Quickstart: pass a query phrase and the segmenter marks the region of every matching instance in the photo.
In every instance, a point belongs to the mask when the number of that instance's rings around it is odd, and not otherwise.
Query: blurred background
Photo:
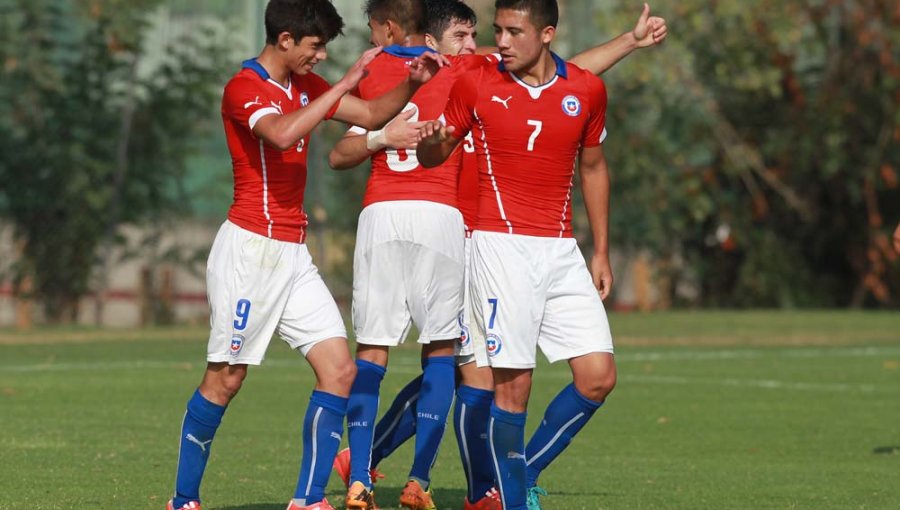
[[[613,178],[611,229],[616,285],[609,306],[616,310],[688,308],[896,308],[900,301],[900,261],[889,244],[900,213],[900,3],[887,0],[680,0],[657,0],[650,8],[669,22],[669,37],[662,47],[638,51],[604,75],[609,92],[607,155]],[[0,0],[0,327],[28,328],[51,323],[123,327],[206,323],[205,258],[230,204],[233,180],[219,112],[222,87],[244,59],[257,55],[264,42],[263,0]],[[368,167],[339,174],[328,169],[325,155],[346,127],[331,121],[318,130],[311,148],[306,208],[310,215],[309,249],[339,303],[349,309],[353,239]],[[561,0],[562,18],[556,51],[566,57],[632,29],[642,6],[636,1]],[[315,70],[334,82],[368,44],[366,21],[359,0],[334,0],[346,23],[345,35],[329,45],[329,59]],[[469,1],[479,11],[480,42],[492,45],[491,1]],[[591,242],[582,207],[575,214],[578,239],[586,250]]]

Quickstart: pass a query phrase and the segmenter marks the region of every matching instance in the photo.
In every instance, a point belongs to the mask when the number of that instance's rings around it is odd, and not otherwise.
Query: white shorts
[[[460,332],[458,318],[462,308],[464,272],[464,228],[461,214],[456,208],[429,201],[391,201],[375,203],[365,208],[360,215],[354,258],[352,317],[357,342],[368,345],[397,346],[405,340],[411,324],[415,323],[419,331],[418,343],[458,339]]]
[[[483,335],[484,345],[475,352],[480,365],[488,364],[493,367],[522,369],[533,368],[536,364],[536,352],[538,345],[550,362],[569,359],[595,352],[613,353],[613,344],[605,310],[575,239],[569,238],[549,238],[490,232],[475,232],[472,239],[472,251],[470,263],[470,291],[472,298],[473,328]]]
[[[226,221],[219,230],[212,247],[207,263],[207,295],[211,310],[211,331],[208,346],[207,361],[259,365],[263,358],[274,331],[294,349],[299,349],[304,356],[317,342],[336,337],[346,338],[346,329],[336,304],[321,278],[305,244],[278,241],[253,233]]]
[[[456,362],[460,366],[476,361],[474,353],[474,346],[471,333],[471,318],[469,284],[469,273],[468,269],[471,251],[471,238],[466,238],[464,242],[465,248],[465,266],[463,308],[459,316],[460,337],[456,347]]]

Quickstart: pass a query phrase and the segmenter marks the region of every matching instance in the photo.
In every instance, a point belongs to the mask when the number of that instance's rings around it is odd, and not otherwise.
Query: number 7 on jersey
[[[540,134],[542,130],[542,122],[535,120],[528,120],[527,124],[535,129],[534,130],[529,138],[527,149],[529,151],[533,151],[535,143],[537,138]]]

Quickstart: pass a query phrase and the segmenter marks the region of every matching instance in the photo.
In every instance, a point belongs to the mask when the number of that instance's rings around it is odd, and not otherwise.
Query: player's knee
[[[339,364],[332,367],[326,372],[319,375],[319,385],[327,391],[339,394],[349,394],[351,388],[357,374],[357,366],[353,361]]]
[[[237,394],[241,388],[243,381],[246,376],[246,370],[234,370],[236,371],[221,372],[206,378],[201,386],[201,393],[208,396],[213,401],[224,405],[230,402]]]
[[[582,395],[590,400],[597,402],[603,402],[614,389],[617,381],[616,372],[611,370],[591,378],[580,384],[576,384],[576,388]]]

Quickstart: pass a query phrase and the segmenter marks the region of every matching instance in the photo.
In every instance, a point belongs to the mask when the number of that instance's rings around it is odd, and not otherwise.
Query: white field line
[[[644,363],[658,361],[672,361],[687,360],[700,361],[761,359],[774,356],[782,358],[806,359],[844,357],[869,357],[900,356],[900,347],[863,347],[859,348],[834,348],[772,349],[741,349],[702,351],[692,350],[676,350],[661,352],[642,352],[631,355],[617,355],[617,363]],[[762,379],[712,378],[623,373],[619,378],[622,383],[680,385],[698,385],[752,388],[774,390],[789,390],[819,392],[844,392],[867,393],[886,391],[897,392],[897,387],[867,384],[799,382]],[[204,362],[188,363],[182,361],[136,360],[136,361],[45,363],[21,365],[0,365],[0,374],[69,372],[131,370],[193,370],[202,366]],[[400,374],[416,374],[420,372],[419,361],[400,358],[391,363],[390,372]],[[310,370],[303,360],[277,359],[265,361],[263,367]],[[568,371],[554,374],[553,378],[569,379]]]
[[[701,385],[723,387],[752,388],[770,390],[789,390],[813,392],[860,393],[869,393],[882,392],[897,393],[900,387],[874,385],[869,384],[831,383],[816,383],[785,381],[762,379],[713,378],[695,377],[643,375],[623,375],[619,377],[620,383],[679,385]]]

